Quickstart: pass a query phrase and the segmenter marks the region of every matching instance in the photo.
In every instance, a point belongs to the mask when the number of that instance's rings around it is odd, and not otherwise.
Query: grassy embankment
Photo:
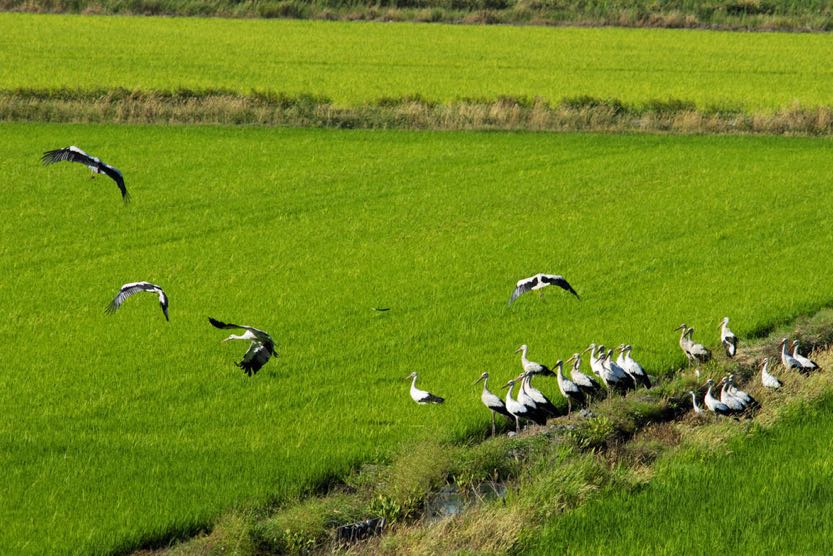
[[[354,24],[326,22],[140,18],[105,18],[0,14],[0,119],[73,122],[204,123],[347,127],[398,127],[428,129],[492,129],[800,133],[830,133],[833,128],[833,102],[825,60],[833,57],[831,42],[821,35],[707,33],[671,30],[535,28]]]
[[[613,2],[598,0],[575,2],[558,0],[241,0],[0,0],[0,10],[35,12],[99,14],[236,17],[249,18],[284,18],[467,23],[485,24],[508,23],[543,25],[600,25],[687,28],[710,28],[770,31],[828,31],[833,29],[833,3],[827,0],[797,2],[786,0],[673,0],[660,3],[647,0],[628,0]]]
[[[672,329],[683,318],[705,333],[728,313],[744,337],[831,303],[833,287],[817,269],[829,264],[829,251],[816,249],[829,235],[828,141],[768,138],[689,138],[344,132],[33,125],[5,125],[0,140],[7,155],[0,165],[8,189],[2,219],[4,269],[0,287],[4,320],[0,353],[9,371],[0,378],[3,419],[2,552],[109,551],[190,532],[236,504],[287,500],[334,477],[342,477],[358,462],[384,460],[399,448],[428,438],[454,441],[484,427],[487,418],[470,383],[485,368],[503,380],[517,371],[516,346],[526,342],[537,359],[549,362],[593,341],[634,343],[645,366],[658,375],[680,362]],[[219,346],[220,333],[206,325],[208,315],[262,326],[276,336],[281,356],[252,381],[231,365],[243,347]],[[80,166],[39,167],[39,152],[74,142],[121,167],[135,201],[127,210],[121,205],[114,186],[102,178],[91,183]],[[581,303],[555,294],[542,303],[532,297],[507,310],[505,303],[516,278],[541,270],[564,272],[584,296]],[[171,296],[171,323],[165,323],[154,300],[136,298],[112,318],[101,310],[122,283],[143,278],[162,284]],[[418,408],[408,399],[405,373],[420,370],[425,385],[449,397],[445,408]],[[373,314],[370,307],[390,305],[388,314]]]

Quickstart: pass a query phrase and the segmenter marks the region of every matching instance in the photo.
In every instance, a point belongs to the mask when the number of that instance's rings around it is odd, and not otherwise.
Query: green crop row
[[[833,104],[827,60],[833,58],[833,44],[824,34],[761,34],[652,29],[504,27],[290,21],[61,16],[0,13],[0,89],[112,89],[120,87],[139,90],[224,89],[247,93],[253,90],[296,96],[327,97],[339,107],[417,95],[430,101],[508,97],[539,97],[552,103],[583,96],[620,101],[633,106],[672,98],[707,111],[774,110],[797,102],[808,107]]]

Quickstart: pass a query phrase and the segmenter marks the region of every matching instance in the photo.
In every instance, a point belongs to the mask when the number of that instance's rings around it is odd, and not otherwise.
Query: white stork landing
[[[719,326],[721,333],[721,342],[725,350],[728,357],[734,357],[737,349],[737,339],[733,332],[728,327],[729,317],[724,317]]]
[[[147,282],[137,282],[135,283],[129,283],[122,286],[119,292],[107,307],[105,311],[109,314],[115,313],[125,300],[135,294],[141,292],[157,293],[159,297],[159,302],[165,318],[169,321],[168,307],[169,301],[167,296],[160,286]]]
[[[272,355],[276,355],[274,348],[274,343],[272,337],[266,332],[250,326],[223,323],[211,317],[208,317],[210,324],[215,327],[221,329],[242,329],[246,331],[241,335],[236,335],[232,334],[222,341],[241,340],[252,342],[240,362],[235,364],[240,368],[250,377],[257,373],[269,360]]]
[[[485,371],[474,384],[477,384],[483,380],[483,387],[481,395],[481,402],[490,410],[492,417],[492,436],[495,436],[496,428],[496,414],[501,414],[514,421],[514,416],[507,411],[505,404],[499,397],[488,390],[488,385],[489,373]]]
[[[566,280],[562,275],[553,275],[540,273],[531,277],[522,279],[516,283],[516,287],[512,294],[508,304],[510,305],[521,295],[529,291],[537,291],[551,285],[557,286],[571,293],[580,299],[578,294]]]
[[[418,377],[417,372],[413,372],[405,378],[412,379],[410,391],[411,398],[417,403],[422,405],[427,404],[441,404],[445,401],[444,398],[434,395],[429,392],[416,388],[415,384]]]
[[[126,189],[123,177],[120,171],[112,166],[104,163],[99,159],[88,154],[74,145],[64,148],[45,152],[41,159],[44,165],[48,165],[62,161],[78,162],[88,167],[93,173],[93,177],[97,174],[105,174],[109,177],[114,180],[120,190],[125,203],[129,203],[130,196]]]

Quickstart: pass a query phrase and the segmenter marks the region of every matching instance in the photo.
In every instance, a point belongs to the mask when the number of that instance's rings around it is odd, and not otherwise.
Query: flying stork
[[[737,348],[737,338],[734,334],[728,327],[729,318],[728,316],[723,318],[719,326],[721,333],[720,331],[721,342],[726,352],[727,356],[731,358],[735,356]]]
[[[627,374],[631,377],[635,384],[644,386],[647,390],[651,388],[651,381],[639,363],[634,360],[631,355],[632,347],[631,345],[624,345],[620,347],[620,355],[617,359],[617,365],[624,369]]]
[[[800,344],[799,340],[793,340],[792,345],[793,349],[792,356],[801,366],[801,370],[805,371],[809,371],[818,370],[819,368],[818,364],[808,358],[803,356],[798,353],[798,349]]]
[[[571,371],[571,380],[584,392],[586,396],[594,396],[601,392],[601,386],[596,380],[580,371],[582,360],[580,353],[575,353],[566,361],[568,362],[573,361],[573,367]]]
[[[555,365],[556,369],[558,386],[561,393],[567,399],[568,405],[568,416],[571,414],[573,400],[580,405],[586,403],[586,396],[576,383],[564,377],[563,372],[563,364],[562,360],[558,360]]]
[[[483,388],[481,394],[481,402],[490,410],[492,417],[492,436],[495,436],[496,428],[496,415],[498,413],[507,417],[511,420],[514,420],[514,416],[508,411],[504,403],[499,397],[488,390],[488,385],[489,373],[485,371],[475,383],[483,382]]]
[[[168,297],[160,286],[144,281],[143,282],[129,283],[123,285],[118,293],[105,309],[106,313],[111,314],[115,313],[126,299],[140,292],[156,293],[159,297],[159,302],[164,315],[167,321],[169,321],[168,307],[169,303]]]
[[[542,297],[544,293],[539,291],[546,287],[553,285],[557,286],[574,295],[578,299],[580,299],[579,295],[567,281],[563,276],[540,273],[530,277],[522,279],[518,281],[509,301],[507,305],[511,305],[518,297],[527,292],[532,291],[538,291]]]
[[[712,389],[714,385],[714,381],[710,378],[706,384],[708,387],[704,402],[707,408],[714,413],[721,415],[731,415],[731,409],[724,403],[712,396]]]
[[[122,197],[125,204],[129,203],[131,198],[126,189],[123,177],[120,171],[114,167],[104,163],[98,158],[92,156],[75,146],[70,146],[65,148],[48,151],[44,153],[41,160],[44,165],[49,165],[62,161],[77,162],[85,165],[91,170],[93,178],[97,174],[104,174],[113,179],[121,192]]]
[[[761,382],[764,387],[771,389],[778,389],[783,385],[779,379],[768,372],[769,358],[765,357],[761,365]]]
[[[787,345],[788,345],[788,338],[784,337],[780,343],[781,351],[781,360],[784,367],[788,370],[792,368],[801,371],[803,370],[803,365],[794,357],[789,353]]]
[[[242,335],[236,335],[232,334],[221,342],[227,342],[233,340],[242,340],[251,342],[249,348],[245,353],[241,361],[235,364],[240,368],[250,377],[257,373],[269,360],[273,355],[277,355],[274,350],[274,343],[272,337],[266,332],[250,326],[225,323],[219,321],[211,317],[208,317],[210,324],[216,328],[221,329],[241,329],[245,331]]]
[[[519,346],[515,353],[521,352],[521,362],[524,373],[540,374],[546,376],[552,376],[554,373],[546,366],[536,362],[527,359],[528,347],[526,344]]]
[[[420,405],[431,404],[441,404],[445,401],[444,398],[440,397],[423,390],[416,388],[415,384],[418,377],[417,372],[413,372],[405,378],[413,380],[410,389],[410,395],[413,400]]]

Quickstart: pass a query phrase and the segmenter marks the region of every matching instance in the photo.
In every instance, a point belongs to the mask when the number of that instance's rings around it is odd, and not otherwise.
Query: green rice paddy
[[[533,359],[550,364],[592,341],[633,343],[636,357],[654,374],[681,363],[673,328],[683,320],[697,327],[700,339],[715,344],[718,320],[727,313],[740,337],[832,303],[833,283],[827,278],[833,227],[830,143],[828,139],[381,132],[221,128],[30,125],[0,125],[5,202],[0,207],[0,312],[0,359],[0,462],[6,479],[0,485],[0,553],[111,552],[202,527],[229,506],[287,499],[366,460],[380,460],[429,436],[450,441],[489,425],[472,381],[486,369],[503,381],[520,370],[515,347],[527,342]],[[246,346],[220,343],[225,334],[206,323],[209,315],[271,331],[281,355],[250,380],[234,366]],[[90,179],[81,165],[39,166],[42,151],[74,143],[120,168],[135,202],[126,209],[107,178]],[[540,271],[564,273],[582,295],[582,302],[552,290],[541,300],[525,295],[510,310],[505,304],[517,279]],[[111,317],[102,310],[123,283],[138,280],[160,283],[170,295],[171,322],[166,324],[154,296],[135,296]],[[449,399],[443,407],[418,407],[409,398],[405,374],[418,370],[421,385]],[[538,385],[557,398],[554,382]]]
[[[417,95],[440,101],[474,97],[492,99],[500,95],[539,96],[552,101],[583,95],[617,99],[634,104],[671,98],[694,102],[701,109],[769,110],[797,102],[811,106],[833,103],[830,66],[833,42],[824,34],[740,33],[650,29],[614,29],[347,23],[343,22],[58,16],[1,13],[0,18],[0,88],[87,89],[122,87],[131,89],[224,88],[246,93],[253,89],[287,93],[323,95],[342,105],[372,102],[384,98]]]

